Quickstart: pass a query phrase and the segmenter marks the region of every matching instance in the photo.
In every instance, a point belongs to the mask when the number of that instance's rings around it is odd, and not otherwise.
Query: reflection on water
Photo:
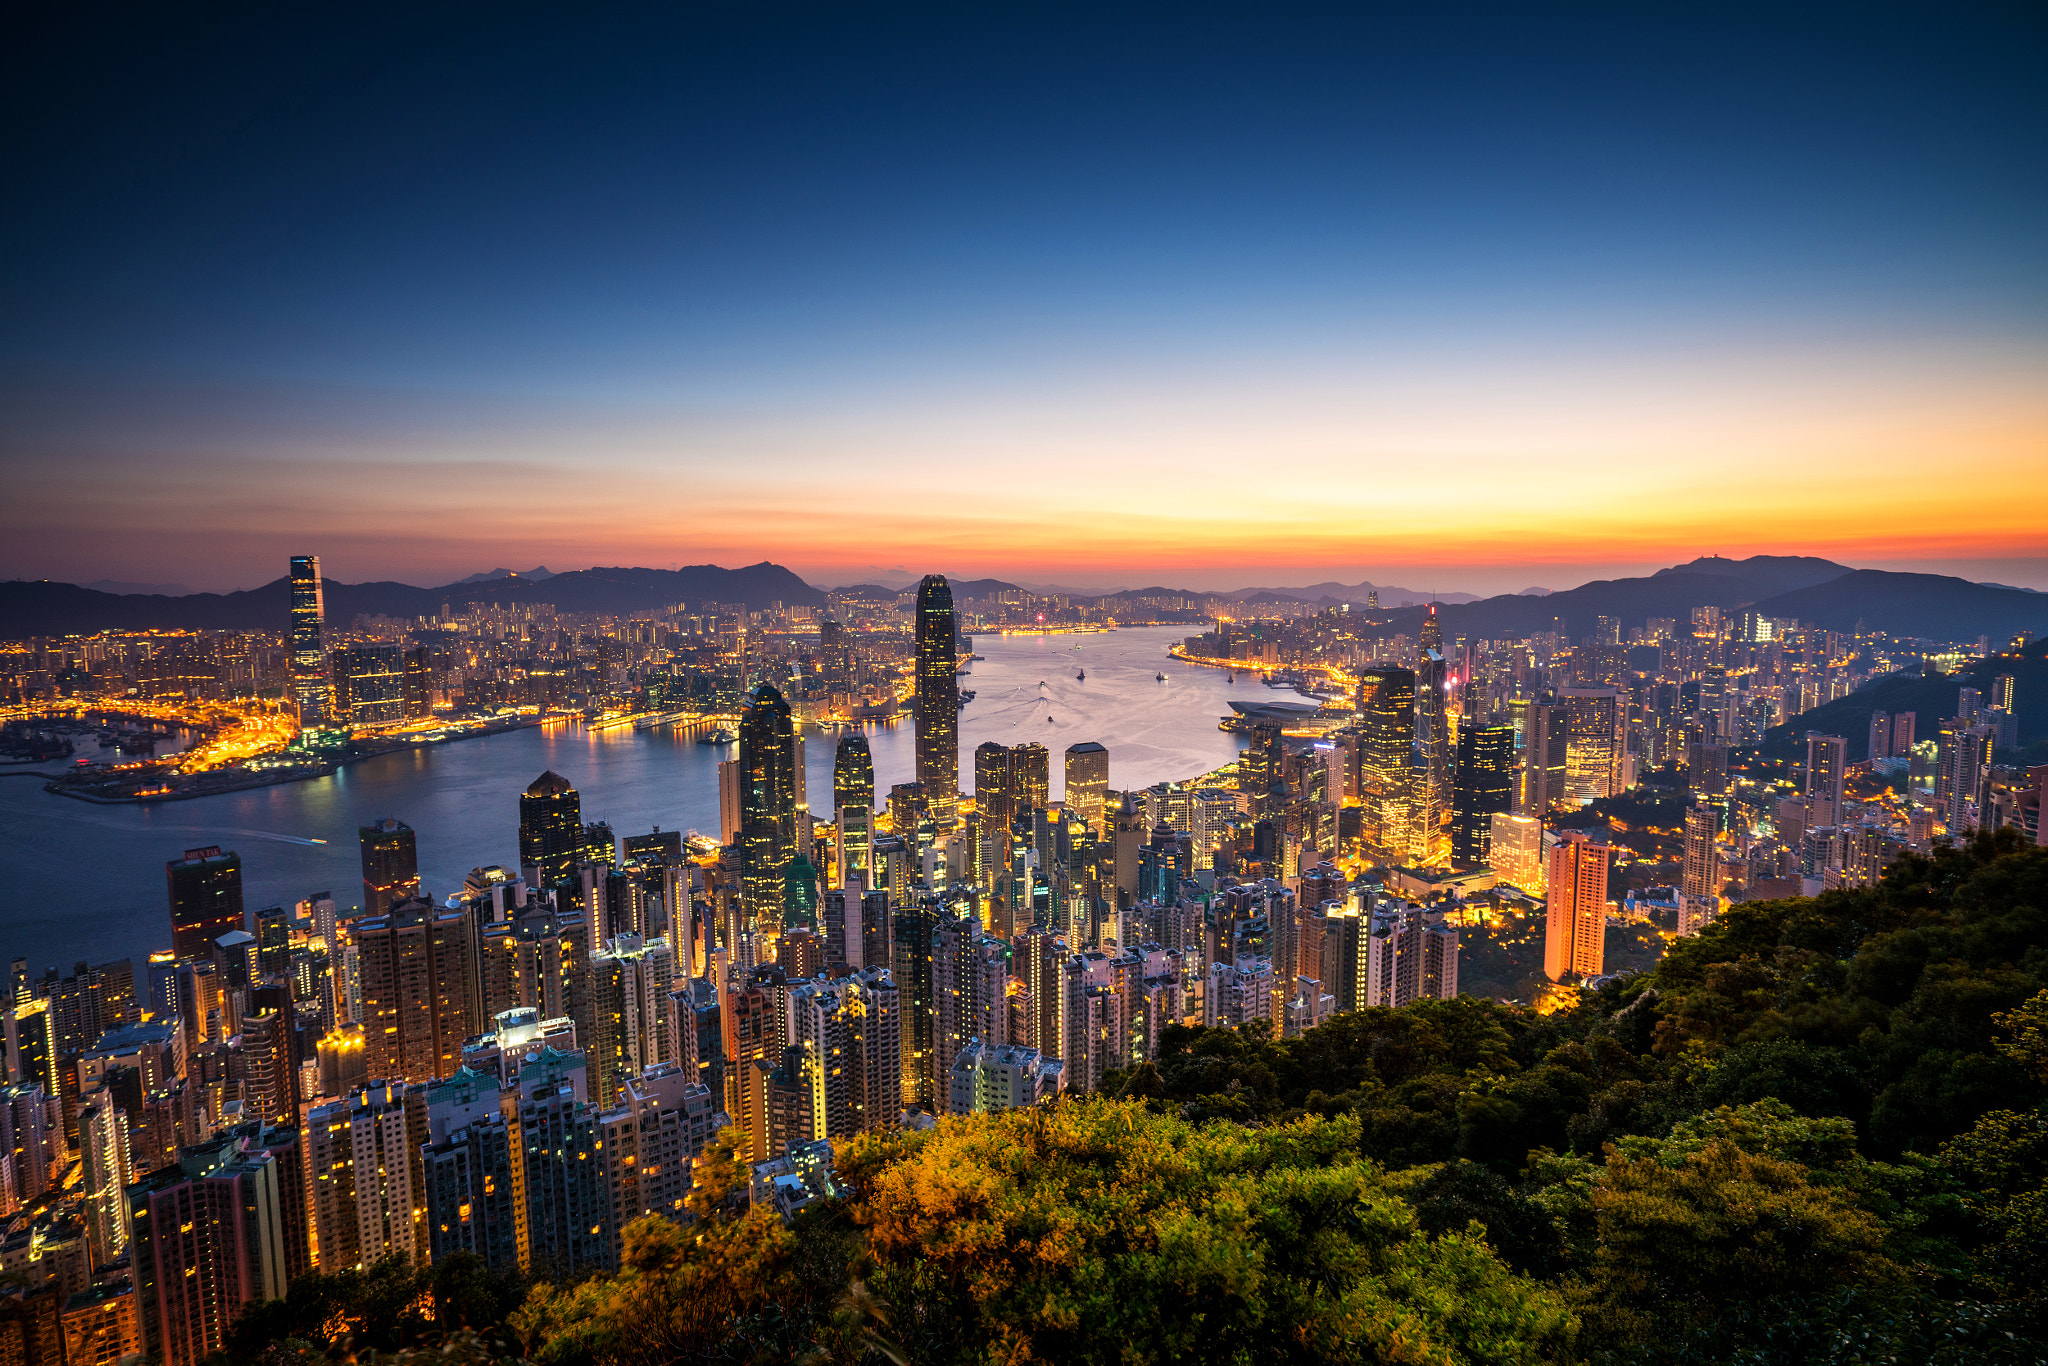
[[[733,752],[661,731],[604,731],[562,726],[526,730],[378,757],[314,780],[151,807],[95,806],[46,794],[32,779],[0,779],[0,848],[15,879],[9,910],[0,920],[0,957],[27,956],[32,970],[144,953],[169,941],[163,865],[188,847],[216,843],[241,852],[250,910],[330,889],[344,906],[360,901],[356,827],[392,815],[415,827],[424,885],[444,896],[478,863],[516,864],[517,794],[545,768],[562,773],[581,791],[585,820],[607,820],[620,836],[653,828],[718,831],[716,763]],[[1035,741],[1049,748],[1054,796],[1062,790],[1061,754],[1068,745],[1092,739],[1110,749],[1112,787],[1137,787],[1191,776],[1235,757],[1235,737],[1216,728],[1229,698],[1267,695],[1257,680],[1175,663],[1164,652],[1184,631],[1151,627],[1100,636],[980,637],[968,680],[977,697],[961,712],[962,776],[971,787],[975,745]],[[867,727],[879,791],[914,776],[914,731],[907,721]],[[830,816],[834,732],[805,731],[808,790],[818,816]]]

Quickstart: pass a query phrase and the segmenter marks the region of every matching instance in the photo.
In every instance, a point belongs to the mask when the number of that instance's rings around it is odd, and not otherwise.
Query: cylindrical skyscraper
[[[955,822],[959,788],[958,757],[958,712],[956,635],[951,589],[942,575],[927,575],[919,586],[916,610],[916,689],[914,711],[916,734],[916,778],[921,787],[936,829],[950,829]]]

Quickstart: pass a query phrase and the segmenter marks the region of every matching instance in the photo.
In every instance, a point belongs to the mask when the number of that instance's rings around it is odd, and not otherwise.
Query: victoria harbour
[[[477,865],[517,865],[518,795],[544,769],[559,772],[580,791],[585,819],[607,821],[621,837],[658,827],[719,834],[716,764],[733,751],[666,730],[592,730],[570,723],[368,758],[320,778],[162,805],[92,805],[49,794],[30,778],[0,782],[0,844],[37,856],[24,862],[8,946],[34,969],[141,953],[168,936],[163,864],[188,848],[216,845],[241,853],[249,906],[288,905],[315,891],[331,890],[345,906],[361,899],[357,829],[391,815],[417,830],[424,888],[443,898]],[[1178,664],[1165,653],[1183,633],[1168,627],[1099,634],[976,637],[977,659],[960,685],[977,693],[961,712],[962,752],[990,739],[1009,746],[1033,740],[1053,751],[1054,796],[1059,796],[1059,754],[1067,745],[1093,739],[1111,750],[1111,782],[1123,789],[1188,778],[1234,758],[1237,738],[1217,728],[1230,699],[1272,696],[1253,676]],[[913,779],[913,728],[905,721],[866,727],[880,788]],[[805,753],[809,799],[819,819],[829,819],[835,733],[807,727]]]

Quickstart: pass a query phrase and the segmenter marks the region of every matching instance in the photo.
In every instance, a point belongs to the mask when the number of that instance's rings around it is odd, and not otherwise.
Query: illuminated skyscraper
[[[1609,687],[1564,688],[1559,693],[1566,727],[1566,795],[1574,804],[1583,806],[1615,794],[1617,782],[1617,725],[1619,713],[1617,690]]]
[[[329,718],[329,683],[322,637],[325,604],[318,556],[297,556],[290,559],[291,663],[294,693],[302,726],[313,727],[325,724]]]
[[[1601,974],[1604,958],[1607,891],[1611,846],[1592,842],[1582,830],[1563,831],[1550,854],[1547,882],[1547,916],[1544,969],[1550,980],[1561,981],[1567,975],[1587,977]]]
[[[1285,803],[1285,751],[1282,729],[1277,723],[1261,722],[1250,726],[1248,733],[1249,743],[1240,760],[1238,788],[1247,798],[1252,816],[1262,819],[1274,815]]]
[[[1109,772],[1109,757],[1105,746],[1095,742],[1081,742],[1067,748],[1064,758],[1064,804],[1067,810],[1081,816],[1100,840],[1108,833],[1105,824],[1107,787]]]
[[[1362,761],[1366,781],[1406,782],[1415,738],[1416,672],[1391,666],[1366,669],[1360,676],[1359,710],[1364,738]]]
[[[404,653],[397,645],[370,645],[335,650],[330,657],[331,694],[330,715],[335,724],[362,726],[387,724],[406,719],[406,681]]]
[[[949,829],[955,821],[959,788],[958,713],[956,632],[951,590],[943,576],[927,575],[919,586],[916,610],[916,690],[914,708],[916,735],[916,776],[935,827]]]
[[[834,809],[853,806],[871,809],[874,805],[875,783],[871,753],[866,737],[858,732],[841,735],[835,752],[834,769]]]
[[[196,961],[210,957],[214,941],[228,932],[246,930],[239,855],[211,846],[186,850],[184,858],[167,862],[166,869],[173,935],[173,949],[178,961]]]
[[[549,889],[568,879],[583,849],[584,837],[579,795],[566,779],[549,769],[533,782],[520,799],[520,856],[522,868],[533,868],[535,886]]]
[[[975,800],[985,824],[1002,831],[1010,831],[1016,819],[1049,805],[1049,753],[1043,746],[1031,741],[1011,747],[988,741],[975,750]]]
[[[750,929],[771,934],[781,930],[785,874],[797,851],[795,744],[790,709],[779,691],[763,683],[750,691],[742,705],[739,733],[740,830],[742,905]]]
[[[1479,867],[1488,864],[1493,814],[1512,812],[1517,767],[1512,726],[1466,728],[1459,737],[1452,837],[1452,861],[1459,868]]]
[[[380,914],[395,902],[418,894],[420,888],[415,836],[411,828],[393,818],[387,818],[372,825],[359,828],[364,901],[362,909],[371,914]]]

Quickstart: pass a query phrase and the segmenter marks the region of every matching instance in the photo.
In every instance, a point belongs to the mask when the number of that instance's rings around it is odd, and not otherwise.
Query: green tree
[[[862,1139],[850,1146],[841,1170],[856,1192],[852,1214],[866,1230],[873,1285],[899,1308],[897,1320],[918,1361],[1035,1362],[1531,1362],[1549,1359],[1568,1345],[1574,1325],[1561,1299],[1503,1266],[1479,1235],[1461,1230],[1430,1238],[1379,1167],[1360,1156],[1357,1120],[1306,1119],[1256,1130],[1225,1123],[1195,1124],[1130,1103],[1094,1099],[1045,1110],[944,1120],[931,1132]]]

